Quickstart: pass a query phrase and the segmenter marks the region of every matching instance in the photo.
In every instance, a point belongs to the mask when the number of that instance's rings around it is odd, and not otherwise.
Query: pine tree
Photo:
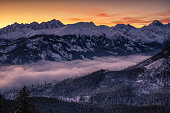
[[[51,111],[50,109],[49,113],[53,113],[52,109]]]
[[[2,103],[3,105],[2,100],[2,96],[0,92],[0,113],[4,112],[3,111],[3,108]]]
[[[34,113],[33,105],[30,103],[29,95],[29,91],[25,85],[18,93],[17,91],[16,105],[16,112],[14,113]]]
[[[8,110],[5,106],[5,99],[3,95],[2,95],[0,91],[0,113],[4,113]]]

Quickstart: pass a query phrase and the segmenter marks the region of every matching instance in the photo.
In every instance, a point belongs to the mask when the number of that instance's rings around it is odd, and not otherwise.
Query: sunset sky
[[[14,23],[14,22],[23,23],[30,23],[35,21],[40,23],[41,22],[45,22],[50,20],[55,19],[59,20],[65,24],[69,24],[79,22],[88,22],[92,21],[97,25],[102,25],[100,24],[111,26],[113,26],[117,24],[130,24],[136,27],[141,27],[150,23],[154,20],[159,20],[164,23],[170,23],[170,0],[146,0],[148,1],[140,0],[119,0],[119,2],[116,2],[116,0],[60,0],[0,0],[0,28],[1,28]]]

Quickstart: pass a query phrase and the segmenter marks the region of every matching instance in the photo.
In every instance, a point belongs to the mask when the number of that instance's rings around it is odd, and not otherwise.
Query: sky
[[[88,22],[92,21],[97,25],[104,25],[113,26],[117,24],[130,24],[136,27],[141,27],[150,23],[154,20],[159,20],[165,24],[170,23],[170,0],[0,0],[0,28],[1,28],[14,23],[14,22],[23,23],[30,23],[35,21],[40,23],[43,22],[49,21],[53,19],[55,19],[59,20],[65,24],[70,24],[80,22]]]

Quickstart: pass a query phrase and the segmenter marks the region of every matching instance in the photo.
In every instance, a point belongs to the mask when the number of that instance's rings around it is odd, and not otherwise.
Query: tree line
[[[29,91],[27,87],[25,85],[21,90],[17,92],[16,97],[16,99],[14,101],[10,100],[6,100],[4,96],[0,93],[0,113],[40,113],[35,109],[35,105],[31,102],[31,100],[29,96]],[[49,113],[53,113],[53,111],[49,110]]]

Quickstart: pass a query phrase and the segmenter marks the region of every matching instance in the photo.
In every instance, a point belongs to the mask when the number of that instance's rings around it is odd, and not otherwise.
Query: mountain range
[[[85,113],[125,113],[129,112],[136,113],[156,113],[154,112],[163,113],[168,113],[170,104],[170,61],[170,24],[163,24],[156,20],[147,26],[140,28],[136,28],[130,25],[119,24],[113,27],[109,27],[104,25],[97,26],[92,22],[82,22],[73,24],[65,25],[58,20],[52,20],[52,21],[40,23],[35,22],[28,24],[21,24],[15,23],[4,28],[0,29],[0,65],[9,64],[22,64],[36,62],[40,60],[57,61],[67,61],[79,59],[84,59],[103,56],[124,56],[128,55],[150,53],[154,51],[159,51],[157,54],[135,65],[119,71],[100,70],[86,75],[74,78],[70,78],[60,81],[42,84],[34,84],[28,87],[30,94],[30,99],[34,104],[36,109],[40,112],[47,112],[51,110],[55,112],[70,113],[70,112]],[[7,99],[14,99],[19,89],[10,90],[3,93]],[[15,104],[13,100],[6,100],[8,104],[5,104],[9,107]]]
[[[40,60],[57,61],[68,61],[72,60],[81,59],[92,58],[96,56],[100,57],[101,56],[111,56],[109,55],[118,56],[122,56],[143,53],[150,52],[161,49],[168,46],[170,43],[170,24],[163,24],[156,20],[147,26],[140,28],[136,28],[130,25],[119,24],[113,27],[110,27],[103,25],[96,26],[93,22],[81,22],[73,24],[64,25],[63,23],[56,19],[50,21],[41,23],[34,22],[29,24],[21,24],[15,23],[6,27],[0,29],[0,64],[21,64],[35,62]]]

